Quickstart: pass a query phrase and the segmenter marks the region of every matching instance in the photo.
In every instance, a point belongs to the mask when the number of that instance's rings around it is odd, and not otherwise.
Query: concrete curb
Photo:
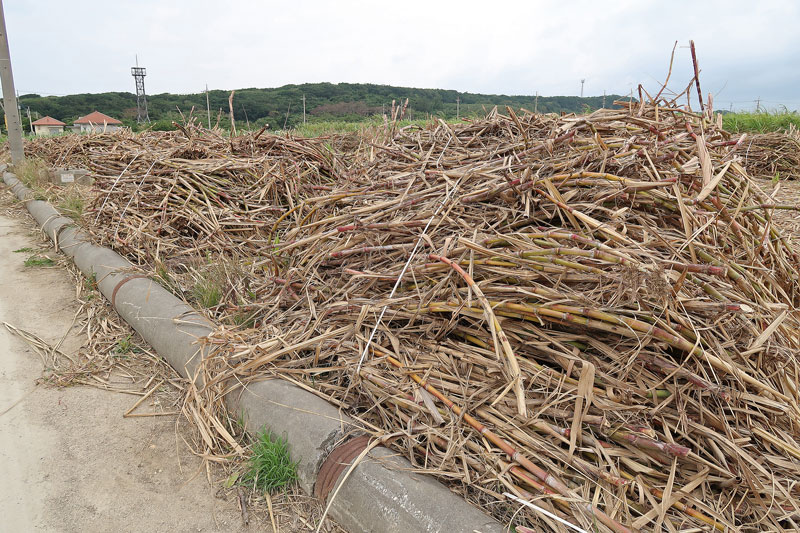
[[[4,172],[4,181],[25,205],[44,232],[64,254],[71,258],[86,277],[95,275],[99,289],[123,319],[129,324],[183,377],[193,376],[202,357],[209,355],[198,348],[196,340],[211,333],[216,328],[206,318],[155,282],[138,274],[132,264],[110,249],[91,244],[89,236],[77,228],[72,220],[60,215],[49,203],[33,199],[33,193],[10,172]],[[351,532],[384,532],[388,533],[431,532],[500,533],[506,531],[505,527],[461,499],[431,477],[411,473],[412,464],[385,447],[378,446],[357,466],[339,491],[329,513],[342,527]],[[280,379],[273,379],[249,384],[225,401],[230,412],[243,413],[249,428],[267,427],[275,433],[286,435],[293,457],[299,461],[298,474],[300,485],[308,494],[312,494],[321,466],[329,454],[345,436],[352,436],[355,422],[326,401],[311,393]],[[336,486],[342,483],[340,473]]]

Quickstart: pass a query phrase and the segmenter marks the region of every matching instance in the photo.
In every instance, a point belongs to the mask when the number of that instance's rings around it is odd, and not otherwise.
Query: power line
[[[2,83],[3,100],[6,105],[4,107],[11,159],[13,164],[18,164],[24,161],[23,135],[15,93],[9,48],[2,0],[0,0],[0,79]]]

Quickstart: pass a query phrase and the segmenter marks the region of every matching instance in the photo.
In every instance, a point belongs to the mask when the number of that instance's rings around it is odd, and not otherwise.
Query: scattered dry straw
[[[38,141],[32,149],[55,164],[85,164],[94,171],[98,195],[83,221],[95,237],[170,278],[176,293],[190,293],[195,279],[213,279],[222,295],[208,314],[228,324],[207,341],[218,347],[205,366],[205,385],[193,394],[194,407],[220,423],[209,423],[208,452],[231,449],[221,396],[249,380],[277,376],[313,390],[359,420],[363,430],[379,435],[402,432],[392,445],[421,471],[433,474],[504,522],[520,509],[501,494],[511,492],[588,531],[707,527],[723,531],[791,531],[800,527],[800,410],[798,403],[799,296],[797,248],[772,220],[776,210],[796,210],[796,205],[775,203],[750,176],[746,141],[719,128],[713,119],[663,100],[647,104],[620,102],[622,108],[566,117],[496,110],[480,121],[401,129],[390,140],[363,141],[346,153],[331,152],[322,140],[300,140],[259,133],[229,139],[192,125],[176,133],[118,134]],[[556,532],[562,526],[546,516],[523,509],[513,521]],[[386,311],[362,366],[357,362],[384,306]],[[423,241],[392,299],[388,298],[417,241]]]

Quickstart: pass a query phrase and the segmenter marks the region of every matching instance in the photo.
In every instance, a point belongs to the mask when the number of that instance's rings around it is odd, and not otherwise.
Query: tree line
[[[448,119],[483,114],[496,105],[541,112],[584,112],[602,107],[612,107],[613,101],[625,97],[614,95],[588,97],[566,96],[541,97],[482,94],[440,89],[423,89],[372,84],[330,83],[310,83],[265,89],[251,88],[236,90],[234,98],[234,117],[238,127],[260,128],[268,123],[270,129],[291,128],[303,122],[303,100],[305,96],[306,121],[322,121],[333,120],[353,122],[389,111],[393,100],[399,104],[408,98],[409,104],[406,117],[414,119],[436,116]],[[81,116],[97,110],[115,118],[132,127],[136,126],[136,95],[126,92],[108,92],[59,96],[21,95],[19,101],[26,123],[28,107],[35,116],[51,116],[69,124]],[[148,110],[154,129],[170,128],[172,121],[180,122],[192,114],[206,124],[208,120],[206,108],[206,92],[187,94],[157,94],[148,96]],[[211,112],[211,124],[229,128],[229,90],[209,90],[208,96]]]

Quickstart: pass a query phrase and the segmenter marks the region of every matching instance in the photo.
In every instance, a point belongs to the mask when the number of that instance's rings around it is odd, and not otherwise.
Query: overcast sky
[[[147,71],[146,92],[199,92],[208,84],[210,88],[272,87],[303,82],[360,82],[505,94],[579,95],[581,78],[586,78],[585,95],[626,94],[640,83],[656,92],[666,75],[674,42],[679,41],[670,88],[681,90],[692,77],[688,40],[696,40],[703,93],[714,92],[716,108],[753,108],[758,97],[766,107],[800,109],[800,2],[792,0],[729,1],[549,1],[539,0],[383,1],[108,0],[4,0],[16,88],[20,93],[59,94],[136,90],[130,72],[136,54]]]

